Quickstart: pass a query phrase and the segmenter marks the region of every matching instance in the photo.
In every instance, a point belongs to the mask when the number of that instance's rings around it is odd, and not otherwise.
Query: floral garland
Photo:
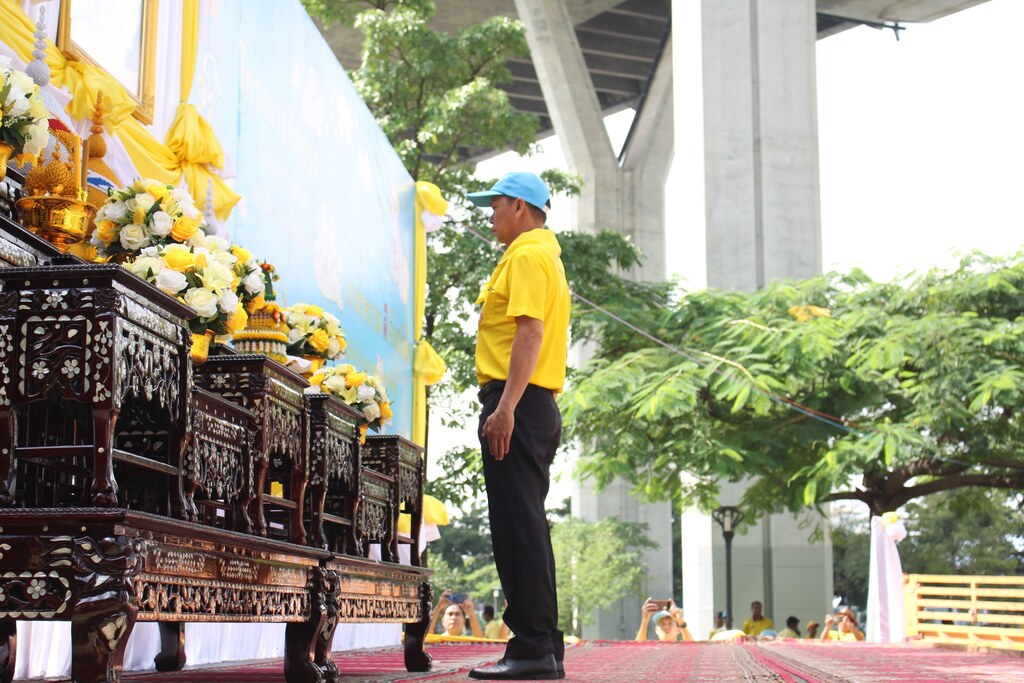
[[[147,247],[154,246],[158,247],[171,243],[185,243],[202,231],[205,225],[202,212],[197,209],[191,196],[187,190],[149,179],[142,179],[122,188],[109,191],[107,200],[97,213],[94,222],[96,227],[90,241],[101,257],[131,257]]]
[[[324,368],[316,372],[310,379],[310,383],[325,393],[336,396],[359,412],[361,417],[360,427],[361,443],[365,438],[367,428],[377,432],[390,421],[393,416],[389,399],[383,383],[379,378],[357,370],[349,363]]]
[[[338,319],[318,306],[299,303],[283,309],[287,325],[291,328],[289,332],[288,352],[293,355],[321,357],[326,360],[336,360],[342,357],[348,345]]]
[[[12,68],[10,57],[0,56],[0,141],[12,147],[13,154],[21,156],[23,162],[38,157],[44,150],[49,140],[49,119],[51,114],[43,101],[39,91],[39,86],[25,72]]]
[[[226,249],[211,249],[206,246],[171,243],[143,248],[138,257],[124,264],[127,269],[153,284],[161,290],[178,298],[196,311],[197,317],[189,321],[189,328],[193,333],[200,334],[210,331],[216,334],[230,334],[245,328],[249,318],[236,290],[244,286],[235,269],[238,257]],[[207,243],[216,247],[215,238],[204,236]]]

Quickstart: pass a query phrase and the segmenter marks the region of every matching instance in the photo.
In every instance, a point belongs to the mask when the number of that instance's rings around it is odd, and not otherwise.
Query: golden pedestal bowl
[[[29,196],[16,201],[21,218],[22,224],[57,247],[62,252],[67,252],[71,245],[82,242],[90,237],[93,229],[93,220],[97,212],[95,208],[82,199],[48,196]]]

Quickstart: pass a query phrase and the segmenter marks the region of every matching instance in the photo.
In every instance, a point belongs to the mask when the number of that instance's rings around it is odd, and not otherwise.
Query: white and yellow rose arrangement
[[[10,57],[0,56],[0,142],[13,148],[12,154],[20,157],[20,161],[25,162],[36,158],[43,152],[49,139],[49,123],[50,113],[42,99],[38,85],[25,73],[12,67]]]
[[[299,303],[282,309],[286,323],[289,327],[288,352],[293,355],[318,357],[327,360],[337,360],[343,356],[347,345],[339,320],[333,315],[315,305]]]
[[[248,321],[246,305],[263,295],[264,285],[259,266],[251,256],[243,262],[242,257],[249,256],[247,251],[216,236],[207,236],[198,231],[186,244],[170,243],[142,248],[137,257],[123,264],[127,269],[150,282],[163,291],[178,298],[195,310],[198,316],[189,322],[190,331],[199,335],[208,331],[218,335],[231,334],[245,328]]]
[[[171,185],[148,179],[140,179],[129,185],[109,192],[108,197],[94,219],[95,227],[90,241],[101,257],[134,256],[147,247],[160,247],[173,243],[185,243],[202,231],[205,224],[202,212],[198,209],[188,191]]]
[[[351,364],[340,364],[319,369],[310,379],[310,384],[314,387],[319,387],[320,391],[336,396],[357,411],[361,415],[360,428],[361,443],[365,438],[367,428],[377,432],[393,418],[390,401],[382,380],[375,376],[359,371]]]

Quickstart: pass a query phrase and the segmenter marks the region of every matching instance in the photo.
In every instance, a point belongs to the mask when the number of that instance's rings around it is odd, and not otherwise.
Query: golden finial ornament
[[[81,138],[55,119],[51,119],[51,135],[53,147],[50,161],[43,163],[44,153],[26,175],[24,190],[26,196],[17,202],[22,224],[65,252],[73,244],[87,239],[93,227],[92,222],[96,214],[96,208],[90,205],[83,181],[84,176]]]

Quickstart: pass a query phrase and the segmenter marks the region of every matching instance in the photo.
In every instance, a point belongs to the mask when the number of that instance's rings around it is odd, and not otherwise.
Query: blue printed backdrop
[[[233,239],[276,267],[282,280],[275,285],[281,305],[301,302],[319,304],[339,316],[349,344],[345,360],[360,368],[382,373],[395,407],[391,430],[409,437],[412,426],[413,265],[414,183],[298,0],[204,0],[193,103],[214,127],[232,166],[225,174],[243,197],[227,227]]]

